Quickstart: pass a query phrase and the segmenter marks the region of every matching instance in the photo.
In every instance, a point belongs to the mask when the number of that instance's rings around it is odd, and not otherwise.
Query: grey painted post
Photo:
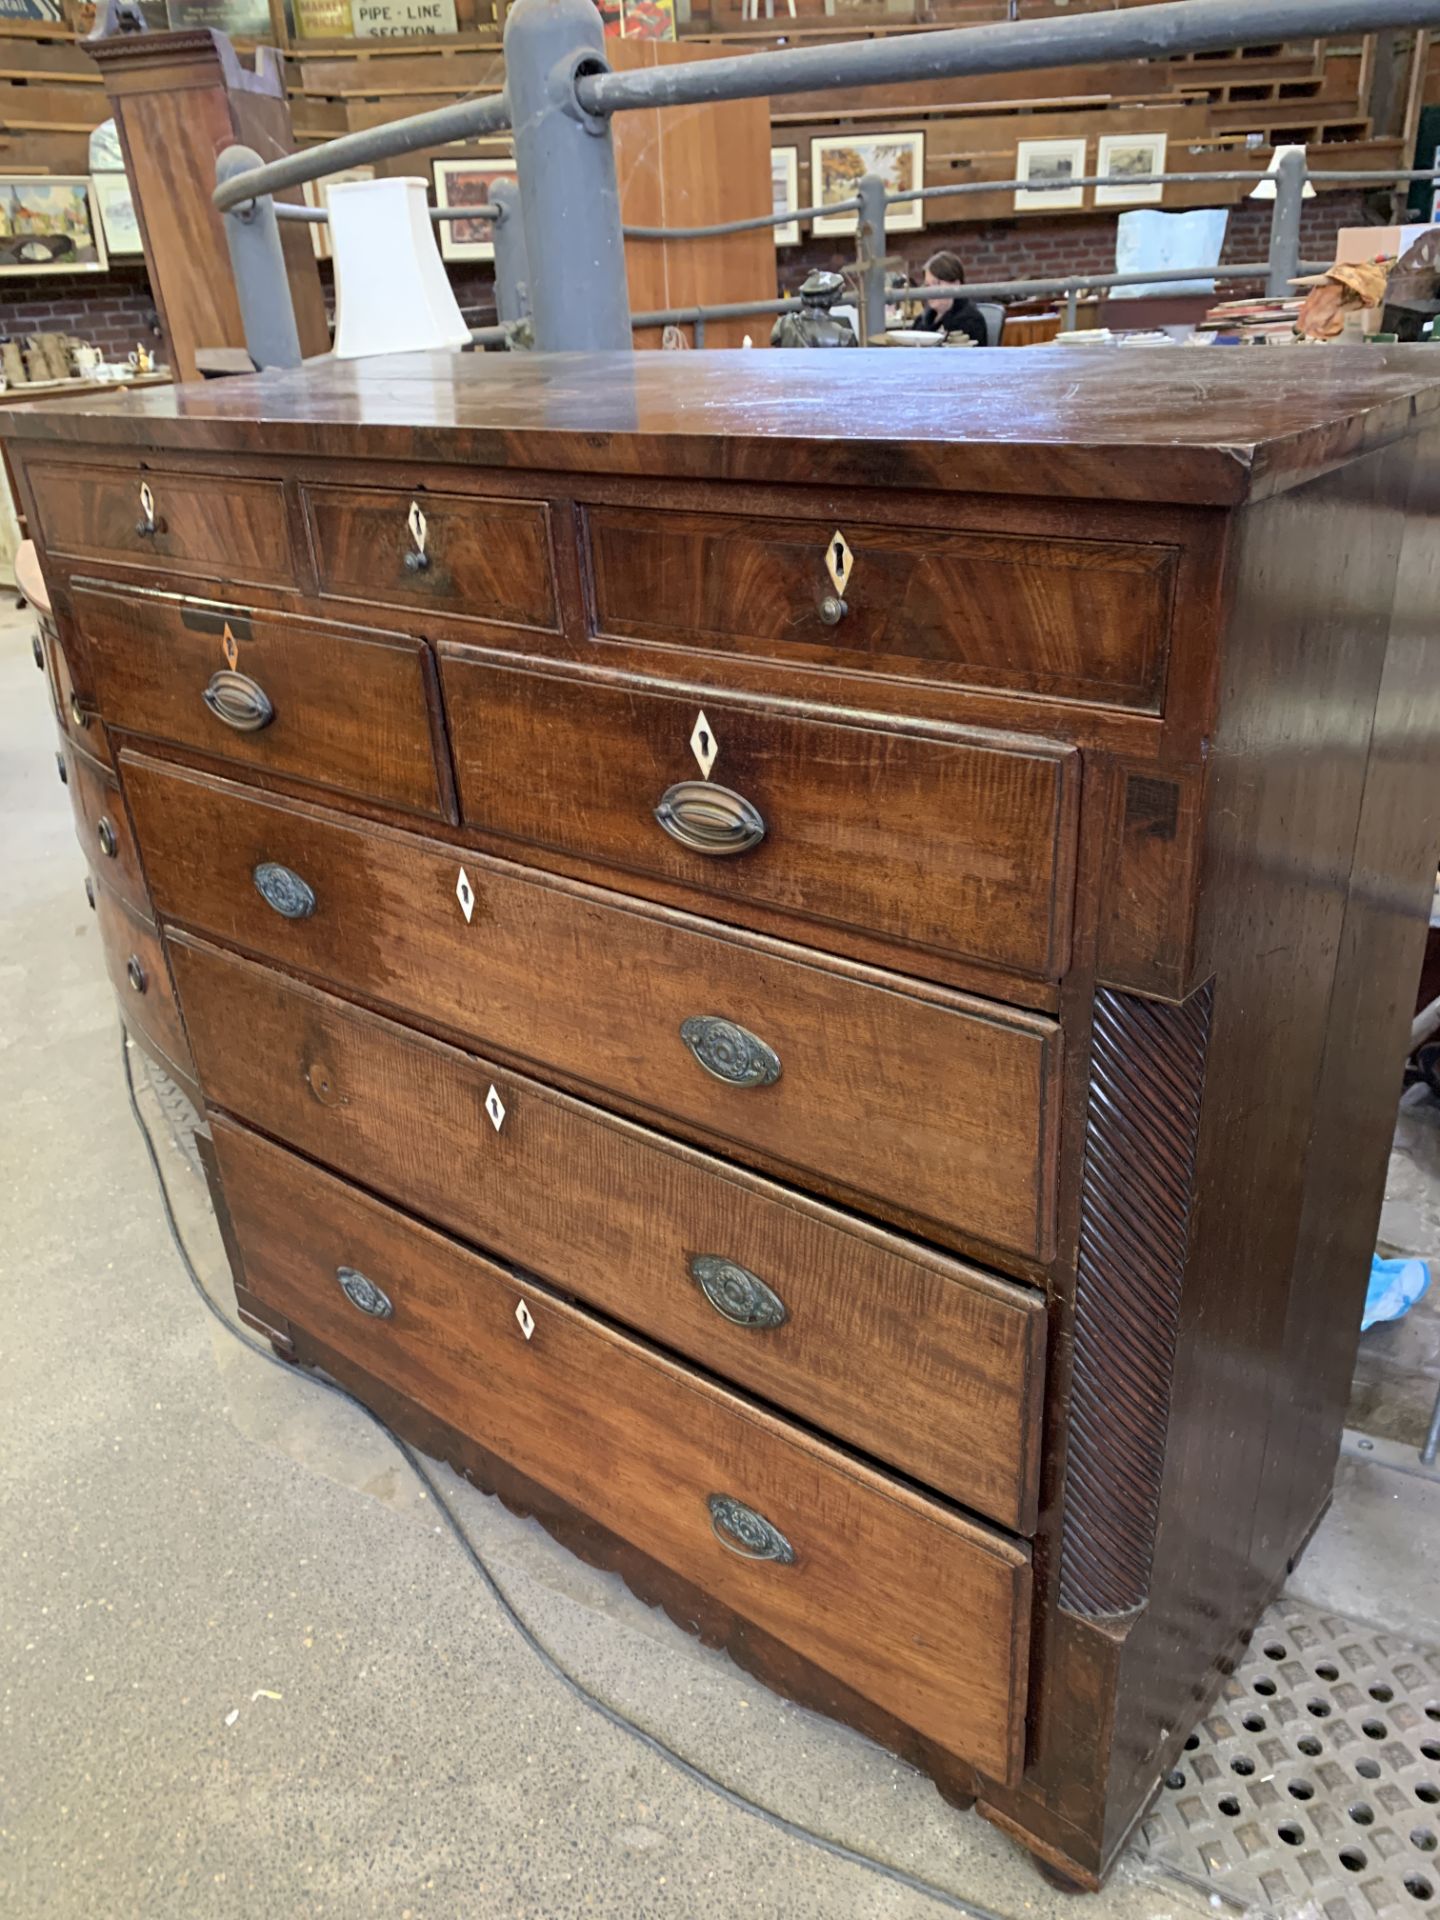
[[[1292,151],[1281,155],[1275,174],[1275,199],[1273,204],[1268,253],[1268,274],[1265,291],[1268,297],[1286,297],[1294,291],[1290,284],[1299,271],[1301,214],[1307,169],[1304,152]]]
[[[1065,292],[1065,314],[1064,325],[1066,331],[1073,332],[1078,328],[1078,288],[1072,285]]]
[[[302,356],[283,250],[272,198],[266,194],[222,215],[248,351],[257,368],[299,366]],[[216,167],[217,185],[260,164],[260,156],[248,147],[230,146],[220,154]]]
[[[881,177],[867,173],[860,182],[858,189],[860,204],[857,215],[857,256],[861,285],[861,345],[869,345],[887,330],[884,269],[886,208],[885,203],[886,185]]]
[[[632,344],[618,188],[609,119],[592,117],[580,107],[574,86],[578,74],[606,72],[604,32],[594,0],[517,0],[507,16],[504,51],[537,348],[543,350],[629,349]]]
[[[506,179],[491,183],[491,198],[498,211],[498,217],[492,224],[497,315],[501,323],[520,321],[530,313],[529,273],[523,219],[518,188],[513,180]]]

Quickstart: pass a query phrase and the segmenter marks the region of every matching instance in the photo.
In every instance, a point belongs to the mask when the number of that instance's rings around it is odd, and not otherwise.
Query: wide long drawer
[[[306,972],[517,1061],[538,1063],[762,1163],[803,1169],[809,1184],[940,1236],[971,1236],[1030,1254],[1045,1252],[1051,1229],[1058,1029],[1053,1021],[770,942],[391,830],[267,796],[125,752],[121,763],[156,908],[165,917]]]
[[[906,947],[959,955],[1045,979],[1060,976],[1068,958],[1080,758],[1070,746],[959,727],[918,723],[598,674],[524,668],[475,650],[442,647],[442,670],[463,816],[503,835],[678,883],[731,904],[776,908],[828,926],[854,928]]]
[[[1043,1298],[586,1104],[182,934],[168,942],[196,1065],[210,1102],[469,1241],[535,1272],[569,1293],[959,1501],[1023,1533],[1033,1526],[1045,1323]]]
[[[85,637],[96,698],[109,726],[178,743],[224,759],[431,815],[449,812],[435,735],[435,670],[428,647],[420,641],[170,596],[108,591],[84,584],[73,592],[74,615]]]
[[[1026,1549],[918,1495],[495,1265],[236,1126],[217,1120],[212,1131],[248,1290],[319,1341],[420,1404],[906,1723],[1001,1781],[1016,1779],[1021,1761],[1031,1572]]]

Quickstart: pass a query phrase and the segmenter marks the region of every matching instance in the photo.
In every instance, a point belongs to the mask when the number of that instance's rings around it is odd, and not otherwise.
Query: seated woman
[[[935,301],[924,303],[921,315],[914,324],[920,331],[958,332],[968,335],[978,347],[989,345],[986,321],[977,304],[968,298],[958,297],[947,306]],[[961,286],[965,278],[963,265],[952,251],[938,251],[924,264],[923,285]]]

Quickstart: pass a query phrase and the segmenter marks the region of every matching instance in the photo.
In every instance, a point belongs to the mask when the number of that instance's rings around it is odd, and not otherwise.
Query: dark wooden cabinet
[[[1440,649],[1430,636],[1440,552],[1440,383],[1423,348],[1302,353],[998,354],[936,368],[912,355],[412,357],[15,414],[3,427],[55,598],[48,652],[79,834],[97,871],[106,958],[134,1029],[196,1064],[243,1316],[298,1361],[327,1368],[406,1434],[527,1511],[780,1690],[862,1727],[1082,1885],[1098,1885],[1327,1503],[1439,845]]]

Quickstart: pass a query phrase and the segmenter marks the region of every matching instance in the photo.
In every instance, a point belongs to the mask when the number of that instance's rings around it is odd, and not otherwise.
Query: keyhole
[[[711,748],[710,736],[702,729],[699,733],[700,750],[702,758],[709,755]]]
[[[843,568],[843,555],[844,551],[842,542],[836,540],[834,548],[834,563],[837,570]]]

